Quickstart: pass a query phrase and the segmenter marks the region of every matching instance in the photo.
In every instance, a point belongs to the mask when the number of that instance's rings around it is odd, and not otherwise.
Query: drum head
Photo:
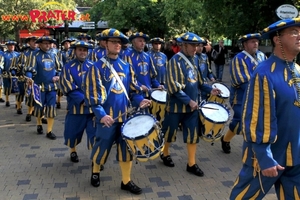
[[[123,124],[122,128],[122,132],[123,136],[129,139],[136,138],[137,138],[140,136],[144,136],[148,135],[150,130],[152,129],[155,122],[155,120],[151,115],[143,114],[137,114],[139,115],[135,115],[130,118]]]
[[[215,83],[211,85],[213,86],[211,87],[220,89],[222,93],[220,95],[221,97],[228,98],[230,95],[230,91],[227,86],[221,83]]]
[[[202,113],[205,118],[216,123],[223,123],[227,121],[228,121],[229,117],[229,111],[220,104],[209,102],[205,104],[200,108]],[[208,109],[211,108],[213,109]]]
[[[151,98],[156,101],[163,103],[167,102],[166,101],[167,96],[167,92],[162,90],[154,90],[151,94]]]

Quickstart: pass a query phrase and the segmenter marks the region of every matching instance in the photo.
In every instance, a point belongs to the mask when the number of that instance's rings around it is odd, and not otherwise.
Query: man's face
[[[7,45],[7,48],[9,52],[11,52],[15,50],[15,45],[14,44],[11,44]]]
[[[219,46],[223,47],[224,45],[224,41],[222,40],[219,41]]]
[[[197,53],[202,53],[203,49],[203,44],[199,44],[199,46],[197,46]]]
[[[138,37],[133,40],[133,45],[135,49],[139,51],[143,51],[146,43],[144,38],[140,37]]]
[[[300,27],[289,27],[280,32],[280,37],[282,45],[282,47],[285,53],[292,55],[297,55],[300,51]]]
[[[84,47],[76,47],[75,50],[75,54],[77,59],[81,61],[83,61],[87,58],[88,54],[88,49]]]
[[[248,53],[253,55],[254,54],[255,54],[258,49],[259,41],[258,39],[252,38],[254,39],[250,39],[244,42],[244,45],[243,43],[245,51],[249,52]]]
[[[160,51],[161,47],[162,44],[159,42],[154,42],[153,41],[152,46],[155,51]]]
[[[70,42],[67,41],[63,43],[65,44],[63,45],[65,50],[68,50],[70,47]]]
[[[88,42],[88,38],[84,37],[80,39],[81,41]]]
[[[197,46],[199,46],[199,44],[188,43],[184,43],[183,45],[185,48],[186,53],[185,51],[185,53],[189,56],[194,56],[196,54]]]
[[[46,52],[50,50],[51,46],[51,43],[48,41],[43,41],[40,43],[39,44],[40,49]]]
[[[106,44],[108,52],[109,53],[115,54],[119,54],[121,49],[122,44],[121,39],[117,38],[108,38],[110,39],[106,40]]]
[[[37,42],[36,44],[36,39],[30,39],[29,41],[29,45],[31,49],[36,49],[38,46]]]

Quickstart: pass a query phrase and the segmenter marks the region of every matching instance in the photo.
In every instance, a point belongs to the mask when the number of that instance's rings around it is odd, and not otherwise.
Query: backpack
[[[218,52],[214,49],[212,49],[211,56],[213,61],[214,61],[218,58],[219,54],[219,52]]]

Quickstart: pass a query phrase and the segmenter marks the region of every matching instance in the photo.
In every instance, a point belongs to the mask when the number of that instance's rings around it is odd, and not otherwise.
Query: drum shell
[[[160,153],[163,149],[163,141],[162,136],[160,130],[156,124],[158,122],[152,115],[148,114],[135,114],[124,122],[121,128],[121,133],[124,140],[125,140],[128,147],[133,156],[135,156],[138,161],[144,162],[155,159],[160,155]],[[124,130],[127,124],[128,123],[129,123],[132,118],[141,116],[142,115],[146,115],[151,116],[151,119],[153,119],[153,125],[147,132],[135,137],[131,137],[124,133]],[[143,123],[142,121],[139,123]]]
[[[161,126],[164,119],[165,115],[166,102],[166,99],[158,99],[153,96],[154,93],[157,92],[162,92],[166,95],[167,93],[164,91],[158,91],[158,90],[151,93],[151,98],[152,102],[150,107],[149,108],[150,112],[160,123]]]
[[[229,100],[230,95],[230,91],[228,87],[224,84],[220,83],[215,83],[211,86],[214,88],[217,88],[221,90],[222,93],[224,93],[224,95],[220,94],[221,95],[210,95],[207,100],[209,102],[217,102],[221,104],[224,104],[225,103],[228,98]]]

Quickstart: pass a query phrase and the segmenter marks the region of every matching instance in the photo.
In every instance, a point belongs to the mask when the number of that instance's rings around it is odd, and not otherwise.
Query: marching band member
[[[165,85],[166,83],[165,79],[167,62],[167,57],[164,53],[159,50],[161,50],[161,46],[164,45],[164,41],[162,38],[156,37],[157,38],[152,38],[150,41],[151,44],[152,42],[152,48],[149,52],[149,54],[151,57],[156,70],[157,74],[156,78],[161,85]]]
[[[239,39],[243,46],[244,50],[236,55],[232,60],[230,64],[230,74],[231,86],[230,103],[234,113],[233,117],[229,125],[229,128],[226,134],[221,137],[221,146],[224,153],[229,154],[231,151],[230,142],[233,137],[237,135],[241,134],[241,124],[242,102],[244,94],[247,89],[248,84],[253,72],[258,64],[266,59],[265,54],[258,50],[259,45],[260,33],[251,33],[253,34],[248,34],[241,37]]]
[[[136,32],[129,37],[129,39],[132,43],[133,46],[131,51],[130,51],[124,56],[124,60],[128,62],[128,63],[132,65],[135,71],[138,84],[142,89],[144,98],[150,98],[152,88],[164,89],[163,88],[165,87],[159,83],[156,78],[157,74],[153,62],[151,58],[148,54],[144,52],[144,48],[146,43],[149,39],[148,35],[141,32]]]
[[[2,97],[3,80],[2,74],[2,72],[4,68],[4,59],[3,55],[4,57],[4,52],[0,50],[0,102],[2,103],[6,102],[5,101]]]
[[[86,73],[93,63],[87,59],[88,53],[88,49],[93,47],[90,44],[82,41],[77,41],[73,46],[75,53],[75,58],[63,66],[60,76],[60,86],[62,92],[66,95],[67,99],[67,113],[65,118],[64,135],[65,140],[64,144],[70,147],[70,160],[75,163],[80,162],[76,150],[76,146],[81,142],[84,130],[86,130],[87,138],[87,145],[88,149],[91,149],[95,140],[95,136],[96,128],[94,125],[94,115],[92,111],[91,107],[86,106],[84,102],[84,92],[82,88],[83,84],[83,79]]]
[[[96,46],[95,50],[94,48],[90,56],[90,60],[92,60],[94,62],[98,61],[101,58],[106,55],[106,46],[105,48],[106,43],[102,38],[102,36],[101,38],[102,33],[98,33],[97,35],[96,33],[96,39],[99,43],[97,48]]]
[[[241,199],[263,199],[273,185],[278,199],[294,200],[299,199],[300,191],[300,123],[296,120],[300,118],[300,66],[295,63],[295,59],[300,50],[300,18],[288,19],[280,20],[270,25],[261,32],[261,39],[270,39],[273,47],[273,54],[266,60],[258,64],[251,77],[242,104],[242,117],[241,121],[244,141],[242,155],[243,166],[235,182],[230,195],[230,200]]]
[[[33,88],[33,82],[41,87],[40,97],[40,105],[37,103],[34,104],[34,114],[37,118],[37,134],[43,134],[43,130],[42,123],[41,119],[44,114],[44,106],[45,108],[45,115],[47,118],[48,123],[47,126],[47,132],[46,137],[53,140],[57,138],[52,131],[54,123],[54,118],[56,115],[55,102],[56,104],[56,92],[58,88],[59,74],[62,66],[57,56],[49,51],[51,44],[55,41],[49,36],[42,36],[35,42],[39,44],[39,50],[31,54],[30,55],[24,69],[25,74],[28,78],[28,84]]]
[[[88,41],[92,39],[91,36],[85,33],[79,33],[77,37],[77,38],[79,41],[83,41],[88,43]],[[93,48],[89,49],[88,50],[88,57],[90,57],[92,53],[93,49]]]
[[[204,176],[203,172],[196,163],[195,154],[196,156],[196,146],[199,141],[199,121],[198,104],[197,100],[199,95],[199,89],[203,90],[214,95],[220,94],[220,90],[212,87],[204,83],[201,74],[198,70],[199,61],[197,56],[195,56],[196,52],[196,48],[200,43],[204,43],[204,40],[197,35],[191,32],[187,32],[177,39],[181,44],[181,51],[173,56],[169,61],[168,64],[166,76],[167,90],[167,101],[165,118],[163,123],[162,132],[164,134],[165,144],[161,158],[165,166],[174,167],[174,163],[170,155],[169,148],[172,142],[175,142],[179,124],[181,123],[183,130],[183,139],[184,143],[187,143],[188,159],[186,170],[198,176]]]
[[[13,59],[17,59],[20,55],[20,53],[15,51],[15,47],[17,43],[14,41],[9,41],[5,43],[7,46],[7,51],[5,51],[3,56],[4,58],[4,67],[2,73],[3,77],[4,95],[5,93],[6,106],[9,107],[10,105],[9,98],[10,93],[11,95],[11,89],[12,83],[11,76],[16,76],[16,70],[14,70],[10,71],[11,66]],[[13,67],[12,69],[14,69]]]
[[[212,72],[211,67],[209,63],[208,57],[206,53],[202,53],[204,46],[207,42],[206,40],[205,43],[200,43],[198,47],[197,45],[196,55],[198,56],[200,62],[199,69],[198,69],[202,74],[202,76],[204,83],[208,83],[210,81],[215,81],[214,76]],[[201,95],[201,97],[200,102],[207,99],[209,94],[203,91],[200,91]]]
[[[33,110],[33,102],[34,102],[32,97],[26,97],[25,96],[26,84],[26,79],[24,76],[24,67],[27,61],[27,59],[31,53],[36,51],[38,50],[37,46],[39,46],[35,43],[38,38],[37,36],[30,36],[25,39],[25,43],[29,46],[25,46],[22,48],[22,52],[17,60],[15,60],[17,64],[12,64],[11,67],[12,69],[13,67],[16,72],[17,77],[18,76],[19,93],[16,97],[17,112],[18,114],[22,114],[22,107],[21,105],[25,97],[25,105],[26,104],[28,108],[28,112],[25,119],[27,121],[31,121],[31,114]]]
[[[102,39],[106,42],[107,56],[103,57],[92,66],[88,70],[85,81],[85,102],[87,106],[91,107],[96,117],[96,123],[97,127],[95,143],[92,150],[91,158],[93,162],[93,166],[91,180],[91,184],[95,187],[99,187],[100,183],[100,165],[105,163],[111,150],[113,144],[115,141],[117,148],[117,154],[116,158],[120,165],[122,177],[121,185],[121,189],[129,191],[135,194],[140,194],[143,190],[135,184],[131,179],[131,175],[132,161],[133,157],[129,151],[126,142],[121,135],[121,127],[126,118],[126,115],[122,114],[128,112],[128,107],[130,104],[129,94],[141,108],[151,105],[151,101],[143,98],[139,93],[141,93],[140,87],[136,85],[135,76],[132,66],[120,59],[118,55],[121,49],[122,43],[128,43],[128,38],[122,33],[115,29],[107,29],[102,32]]]

